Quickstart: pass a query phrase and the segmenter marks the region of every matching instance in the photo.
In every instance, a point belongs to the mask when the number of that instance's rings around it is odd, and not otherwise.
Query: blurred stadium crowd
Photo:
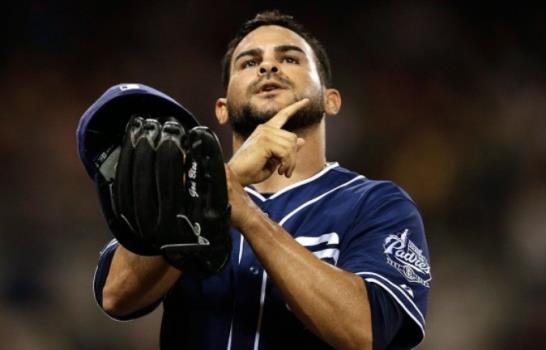
[[[80,115],[108,87],[119,82],[143,82],[168,93],[189,108],[204,123],[216,130],[230,155],[230,130],[219,128],[213,116],[213,101],[224,94],[220,79],[220,61],[227,43],[241,22],[261,10],[276,7],[293,14],[320,38],[331,56],[335,85],[343,95],[342,113],[328,120],[328,158],[369,177],[394,180],[409,192],[422,210],[432,256],[433,280],[427,324],[428,332],[421,349],[540,349],[546,342],[546,12],[544,8],[509,5],[477,5],[472,2],[341,2],[315,1],[312,5],[246,1],[209,3],[205,1],[129,2],[30,1],[9,5],[1,15],[3,42],[0,52],[0,97],[1,102],[0,154],[3,166],[0,175],[0,348],[9,349],[157,349],[159,313],[132,323],[113,323],[96,307],[90,287],[99,249],[110,239],[93,187],[76,156],[75,131]]]

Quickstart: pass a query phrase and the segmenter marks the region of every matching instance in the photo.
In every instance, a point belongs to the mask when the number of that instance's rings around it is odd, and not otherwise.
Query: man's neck
[[[276,171],[267,179],[261,183],[253,184],[258,192],[265,193],[273,193],[293,184],[306,179],[318,173],[324,168],[326,163],[325,150],[325,123],[324,118],[320,123],[305,129],[297,132],[298,136],[305,140],[305,144],[301,147],[296,156],[296,166],[290,178],[279,175]],[[234,134],[233,139],[233,153],[237,151],[244,141],[243,139]]]

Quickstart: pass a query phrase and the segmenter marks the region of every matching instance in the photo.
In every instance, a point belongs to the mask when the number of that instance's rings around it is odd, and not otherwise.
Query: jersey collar
[[[263,202],[274,199],[279,196],[296,188],[312,182],[318,179],[328,172],[332,169],[339,166],[339,162],[328,162],[325,168],[316,174],[306,179],[297,182],[278,191],[267,197],[265,197],[254,189],[252,186],[247,186],[244,188],[246,192],[261,200]]]

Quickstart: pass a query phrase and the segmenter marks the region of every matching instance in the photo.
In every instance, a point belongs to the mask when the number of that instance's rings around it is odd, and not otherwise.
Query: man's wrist
[[[240,175],[237,170],[237,168],[235,164],[230,160],[226,165],[229,169],[232,177],[243,187],[247,185],[247,184],[243,182],[244,179]]]
[[[251,233],[257,230],[263,222],[264,220],[268,220],[267,214],[257,207],[252,209],[246,216],[245,219],[240,222],[236,227],[240,232],[245,234],[247,233]]]

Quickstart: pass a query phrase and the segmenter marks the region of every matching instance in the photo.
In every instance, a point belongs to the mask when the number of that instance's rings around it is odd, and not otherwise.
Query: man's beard
[[[278,113],[282,108],[275,110],[260,111],[254,106],[249,103],[239,106],[234,106],[228,101],[227,105],[229,116],[229,120],[233,131],[244,139],[247,139],[257,126],[266,122]],[[293,132],[320,123],[325,114],[322,102],[322,96],[311,100],[309,105],[298,111],[288,119],[282,129]],[[303,98],[295,98],[293,104]]]

